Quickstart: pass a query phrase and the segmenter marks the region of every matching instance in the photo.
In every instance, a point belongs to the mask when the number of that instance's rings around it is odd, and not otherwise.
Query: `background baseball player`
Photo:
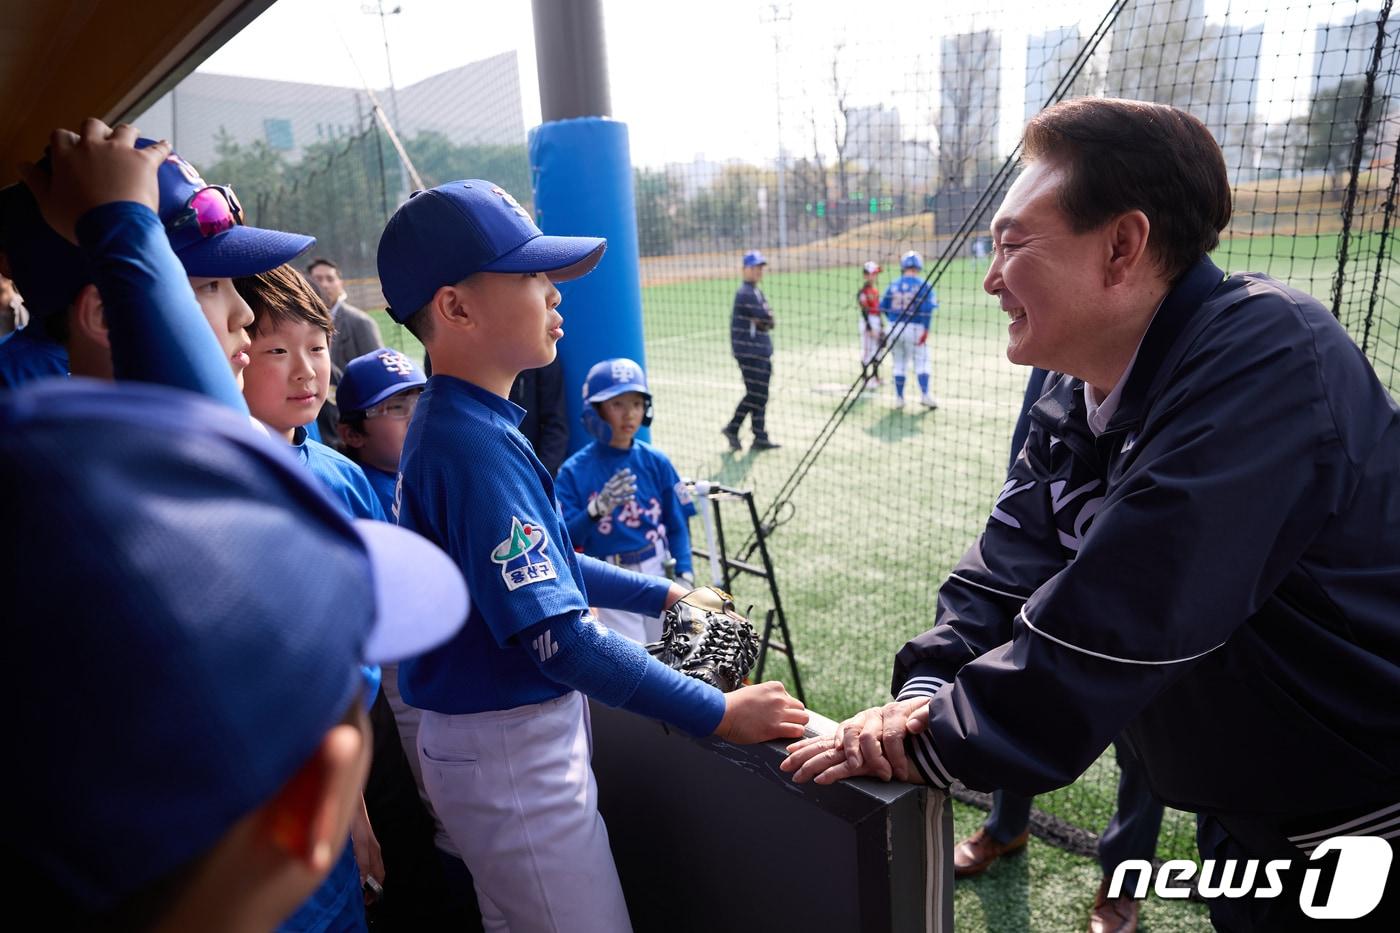
[[[637,572],[691,581],[692,567],[687,519],[696,513],[689,494],[668,457],[655,446],[635,438],[638,429],[651,423],[654,412],[644,370],[631,359],[619,358],[600,361],[590,369],[583,388],[583,423],[596,440],[575,453],[561,467],[555,489],[570,535],[585,553]],[[598,620],[630,638],[644,644],[661,638],[662,617],[599,608]]]
[[[876,388],[881,385],[877,362],[873,362],[884,334],[884,319],[880,309],[880,294],[875,281],[882,270],[879,264],[873,261],[866,261],[863,266],[864,282],[857,294],[857,300],[860,311],[861,360],[867,388]]]
[[[889,285],[879,305],[886,315],[889,327],[894,328],[892,352],[897,408],[903,408],[906,374],[911,358],[921,393],[921,404],[928,409],[936,409],[938,404],[929,391],[930,365],[927,341],[933,311],[937,306],[936,294],[930,285],[919,299],[922,282],[923,259],[917,251],[909,251],[901,258],[901,277]],[[918,303],[908,314],[902,327],[895,326],[918,297]]]

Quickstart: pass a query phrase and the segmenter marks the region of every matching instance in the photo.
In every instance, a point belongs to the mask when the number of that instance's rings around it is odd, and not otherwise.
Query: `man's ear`
[[[478,323],[471,304],[468,288],[459,284],[443,286],[438,289],[431,300],[436,325],[456,328],[474,328]]]
[[[323,874],[329,871],[347,840],[351,815],[362,794],[365,735],[353,725],[339,724],[328,731],[312,754],[282,788],[261,807],[260,834],[268,844],[289,859],[302,864],[307,870]]]
[[[73,334],[80,336],[86,341],[103,347],[110,348],[109,336],[104,307],[96,285],[88,284],[82,288],[74,300],[71,310],[70,322]]]
[[[1123,284],[1131,274],[1141,270],[1144,263],[1149,263],[1148,246],[1150,231],[1150,222],[1142,210],[1133,210],[1120,215],[1106,224],[1106,234],[1108,241],[1108,263],[1106,269],[1105,285],[1111,287]]]

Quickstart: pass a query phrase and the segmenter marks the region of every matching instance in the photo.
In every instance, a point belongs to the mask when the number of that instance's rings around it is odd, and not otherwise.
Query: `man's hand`
[[[21,176],[33,193],[45,220],[54,230],[76,244],[75,228],[78,220],[90,210],[104,204],[127,201],[143,204],[157,212],[159,204],[158,168],[171,152],[170,143],[162,141],[139,151],[134,148],[139,133],[135,127],[125,124],[110,128],[100,120],[89,118],[83,122],[79,134],[59,128],[50,135],[49,172],[28,163],[20,166]]]
[[[922,783],[922,779],[905,754],[904,741],[907,735],[921,732],[927,725],[929,697],[919,697],[909,700],[897,701],[861,712],[842,723],[834,735],[803,740],[788,747],[789,757],[780,765],[781,769],[794,774],[794,781],[800,784],[812,779],[819,784],[827,784],[850,777],[869,776],[884,780],[894,779],[912,783]]]

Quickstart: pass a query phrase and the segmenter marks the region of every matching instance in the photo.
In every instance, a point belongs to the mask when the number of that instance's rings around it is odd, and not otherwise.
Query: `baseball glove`
[[[726,692],[731,692],[742,685],[758,656],[758,637],[753,627],[736,609],[731,596],[716,588],[707,586],[693,590],[663,614],[664,631],[660,640],[646,646],[647,651],[664,664]]]

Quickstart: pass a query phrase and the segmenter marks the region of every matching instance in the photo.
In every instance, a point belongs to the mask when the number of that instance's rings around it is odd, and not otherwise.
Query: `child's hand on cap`
[[[59,234],[76,244],[76,222],[90,210],[101,205],[122,201],[134,201],[158,211],[160,197],[156,170],[171,153],[171,145],[164,140],[143,149],[136,149],[137,128],[123,123],[111,128],[95,117],[83,121],[80,133],[58,128],[50,136],[48,171],[29,163],[20,165],[21,176],[33,193],[46,222]]]

